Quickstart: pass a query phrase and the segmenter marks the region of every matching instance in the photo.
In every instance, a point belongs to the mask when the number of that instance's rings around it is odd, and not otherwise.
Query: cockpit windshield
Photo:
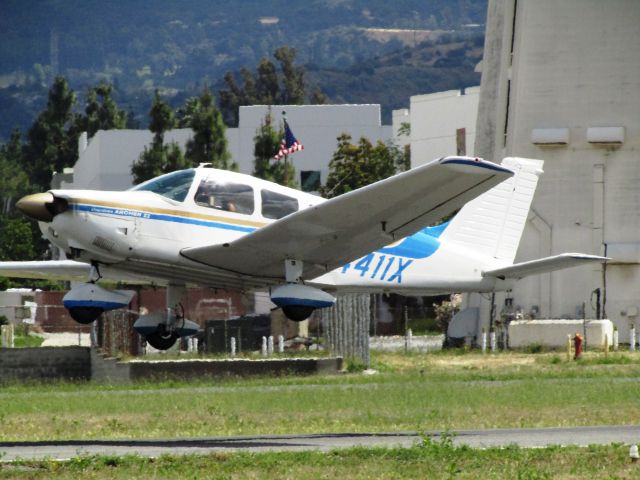
[[[180,202],[184,201],[191,186],[195,173],[194,169],[175,171],[150,180],[129,189],[133,191],[150,191],[176,201]]]

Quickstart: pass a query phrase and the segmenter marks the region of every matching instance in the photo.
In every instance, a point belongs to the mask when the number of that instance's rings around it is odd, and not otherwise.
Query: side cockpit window
[[[195,195],[194,200],[197,205],[221,210],[245,214],[252,214],[255,208],[254,201],[254,193],[252,187],[240,183],[224,182],[211,179],[204,179],[200,184]]]
[[[262,216],[271,219],[279,219],[292,213],[298,211],[299,207],[298,200],[295,198],[271,191],[267,190],[261,190],[262,208]]]

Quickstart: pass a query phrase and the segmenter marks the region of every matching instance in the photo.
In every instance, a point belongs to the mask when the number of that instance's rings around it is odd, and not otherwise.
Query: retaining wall
[[[219,360],[135,360],[127,362],[121,362],[114,358],[106,357],[94,349],[87,347],[41,347],[37,348],[0,348],[0,382],[30,380],[89,380],[119,383],[135,381],[165,379],[169,378],[185,380],[200,378],[228,376],[273,375],[303,375],[337,373],[342,369],[342,358],[281,358],[254,360],[237,359]]]
[[[0,382],[9,381],[36,380],[88,380],[92,377],[90,349],[86,347],[72,347],[6,348],[0,348]]]
[[[326,374],[339,372],[342,368],[342,358],[261,359],[257,360],[238,359],[208,360],[137,360],[126,362],[106,357],[94,349],[87,347],[39,347],[37,348],[0,348],[0,382],[30,380],[89,380],[114,383],[163,379],[175,379],[184,380],[226,376]]]

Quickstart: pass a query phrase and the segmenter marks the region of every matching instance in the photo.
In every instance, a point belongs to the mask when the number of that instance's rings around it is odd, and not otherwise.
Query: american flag
[[[273,158],[275,160],[279,160],[286,156],[295,152],[300,151],[304,149],[303,145],[296,139],[291,130],[286,120],[284,120],[284,136],[281,143],[280,148],[278,152]]]

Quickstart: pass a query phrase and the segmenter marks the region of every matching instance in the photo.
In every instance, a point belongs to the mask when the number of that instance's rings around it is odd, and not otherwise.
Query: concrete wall
[[[131,381],[174,379],[190,379],[227,376],[285,375],[323,374],[340,372],[342,366],[342,358],[317,358],[248,360],[244,359],[185,361],[176,362],[170,361],[133,361],[128,363]]]
[[[0,382],[18,382],[28,380],[46,381],[63,380],[88,380],[117,383],[135,381],[174,379],[186,380],[190,379],[225,376],[327,374],[339,372],[342,368],[342,357],[324,358],[276,359],[253,360],[243,359],[215,360],[161,361],[141,361],[121,362],[116,359],[106,357],[94,349],[86,347],[41,347],[39,348],[0,348]]]
[[[29,302],[33,302],[36,293],[30,290],[18,291],[13,291],[0,291],[0,316],[6,317],[9,323],[16,324],[22,322],[23,319],[30,319],[31,315],[31,310],[24,307],[25,301]]]
[[[640,141],[640,57],[633,46],[640,44],[640,2],[629,0],[600,1],[596,0],[491,0],[489,4],[483,66],[482,90],[477,123],[476,154],[494,159],[510,155],[545,159],[544,169],[516,260],[521,261],[568,251],[603,254],[607,247],[623,244],[640,245],[640,171],[637,167]],[[639,325],[635,316],[627,315],[640,307],[636,294],[640,285],[640,262],[637,258],[628,263],[608,266],[605,273],[600,265],[581,267],[528,278],[519,282],[513,290],[513,302],[523,313],[536,312],[536,318],[575,318],[581,316],[584,303],[587,317],[595,315],[591,292],[598,287],[606,300],[604,314],[620,329],[620,342],[628,342],[629,324]],[[624,127],[624,140],[620,143],[595,143],[588,140],[589,129],[596,127]],[[567,143],[553,144],[534,143],[533,136],[538,129],[567,129]],[[488,319],[488,302],[484,302],[482,318]],[[498,296],[497,307],[501,311],[504,296]]]
[[[91,376],[91,366],[90,349],[86,347],[41,347],[39,348],[0,348],[0,382],[34,380],[42,381],[67,380],[89,380]]]
[[[90,140],[83,136],[79,140],[79,159],[73,167],[73,182],[62,182],[60,188],[109,190],[117,191],[124,190],[132,186],[131,167],[141,154],[152,142],[153,134],[148,130],[112,130],[104,131],[100,130]],[[165,133],[165,143],[177,142],[183,149],[192,134],[191,129],[176,129]]]
[[[479,87],[469,87],[464,92],[455,90],[424,95],[412,96],[410,100],[411,148],[411,159],[412,167],[419,166],[432,160],[457,153],[456,136],[456,129],[465,128],[466,132],[466,154],[473,156],[476,131],[476,120],[480,91]]]
[[[421,336],[412,336],[409,338],[406,336],[399,336],[376,336],[370,337],[370,350],[383,351],[412,351],[423,352],[438,351],[442,350],[443,344],[445,339],[445,335]]]
[[[567,346],[568,334],[572,338],[578,333],[584,336],[586,332],[587,347],[603,348],[606,340],[611,347],[613,338],[613,323],[608,320],[588,320],[584,322],[580,320],[522,320],[511,322],[508,327],[509,337],[509,347],[514,348],[520,348],[536,343],[551,347],[563,347]]]

